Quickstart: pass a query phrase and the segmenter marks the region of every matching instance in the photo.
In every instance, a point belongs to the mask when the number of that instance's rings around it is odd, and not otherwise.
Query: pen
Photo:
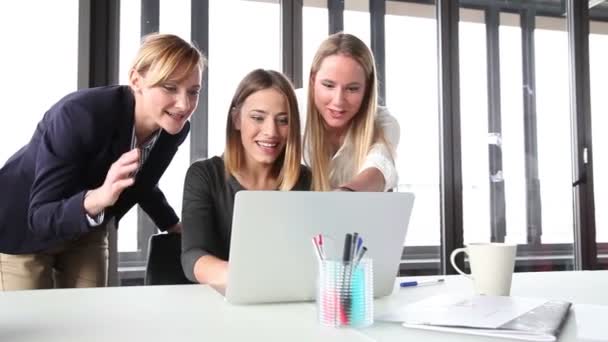
[[[352,235],[348,232],[345,237],[344,243],[343,254],[343,260],[344,264],[345,264],[352,261],[351,249],[352,247]]]
[[[320,254],[322,259],[326,259],[325,249],[324,244],[323,236],[322,234],[318,234],[317,236],[317,240],[316,241],[318,245]]]
[[[357,245],[356,247],[356,251],[359,252],[363,243],[363,241],[361,237],[358,237]]]
[[[411,287],[425,285],[441,284],[446,280],[442,278],[440,279],[431,280],[415,281],[400,282],[400,287]]]
[[[357,250],[356,249],[357,245],[358,233],[356,232],[354,232],[352,236],[351,244],[350,259],[352,262],[355,258]]]
[[[367,247],[363,246],[359,253],[358,253],[354,262],[355,267],[357,266],[362,258],[366,252],[367,251]]]
[[[319,261],[323,260],[323,257],[322,257],[320,248],[317,242],[317,241],[316,237],[313,237],[312,240],[313,246],[316,254]]]

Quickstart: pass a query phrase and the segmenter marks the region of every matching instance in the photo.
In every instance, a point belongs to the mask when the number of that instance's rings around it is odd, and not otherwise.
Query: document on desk
[[[509,338],[536,341],[555,341],[572,303],[561,301],[549,301],[544,299],[500,296],[468,296],[438,295],[411,304],[396,312],[378,317],[378,320],[401,321],[404,327],[488,336]]]

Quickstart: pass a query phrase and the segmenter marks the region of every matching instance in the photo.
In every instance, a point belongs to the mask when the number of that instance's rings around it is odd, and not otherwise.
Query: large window
[[[532,254],[549,258],[536,263],[548,269],[568,269],[573,267],[573,242],[574,212],[572,190],[571,122],[569,101],[568,58],[568,38],[565,18],[541,16],[530,9],[521,9],[520,14],[502,13],[491,6],[495,1],[487,1],[487,11],[461,9],[459,32],[462,165],[463,183],[463,220],[464,242],[489,241],[506,241],[520,244],[519,257],[527,258]],[[561,261],[548,261],[557,256]]]
[[[78,0],[66,0],[49,2],[29,0],[0,4],[0,30],[2,34],[3,48],[0,54],[0,63],[3,67],[3,81],[0,85],[0,90],[3,100],[3,123],[0,128],[2,139],[0,146],[0,166],[4,165],[8,158],[29,141],[37,124],[49,107],[69,93],[77,90],[78,42]],[[42,37],[54,37],[46,40]]]
[[[401,130],[400,142],[397,150],[396,161],[399,178],[398,191],[415,193],[416,198],[405,243],[409,246],[426,246],[439,245],[439,132],[437,96],[437,57],[435,6],[388,1],[387,6],[387,14],[385,19],[386,45],[386,105],[390,112],[399,122]],[[402,34],[402,32],[416,32],[416,34]],[[414,48],[417,53],[411,53]]]
[[[440,147],[450,143],[460,144],[462,176],[452,188],[462,187],[463,242],[500,240],[520,243],[519,266],[522,262],[543,266],[535,269],[567,269],[573,266],[574,222],[582,210],[575,205],[572,188],[573,129],[578,123],[570,111],[569,47],[564,1],[461,1],[458,41],[459,56],[459,131],[452,141],[445,142],[440,127],[439,107],[437,23],[435,1],[386,1],[384,28],[386,105],[401,127],[401,140],[397,149],[398,191],[415,192],[416,201],[404,247],[416,257],[407,260],[408,267],[422,269],[427,273],[438,273],[442,207]],[[75,0],[44,2],[29,0],[0,6],[0,28],[1,32],[19,32],[4,35],[6,49],[0,56],[7,82],[3,82],[1,92],[10,97],[4,109],[11,119],[0,131],[4,136],[0,151],[0,164],[29,140],[37,123],[48,108],[63,96],[77,88],[79,2]],[[208,157],[222,154],[225,142],[225,124],[230,100],[240,80],[255,68],[281,69],[281,0],[215,0],[209,2],[208,79],[208,134],[201,139],[207,142]],[[603,133],[605,111],[608,106],[605,83],[608,34],[608,5],[592,2],[589,45],[595,212],[596,230],[600,253],[608,248],[608,218],[603,209],[608,201],[607,184],[603,175],[608,172],[608,158],[604,157],[608,142]],[[302,15],[302,75],[306,87],[313,54],[328,33],[328,10],[326,0],[304,0]],[[120,1],[120,41],[119,82],[127,85],[128,69],[141,41],[142,1]],[[141,222],[136,207],[122,219],[117,249],[131,261],[143,262],[145,238],[154,231],[148,222]],[[158,184],[180,217],[184,175],[190,163],[191,141],[187,138]],[[191,35],[191,0],[159,0],[159,32],[175,33],[188,41]],[[370,0],[346,0],[344,4],[343,21],[344,31],[356,35],[371,47]],[[62,51],[42,56],[39,51]],[[40,39],[41,32],[54,39]]]
[[[605,113],[608,109],[608,98],[606,94],[608,87],[605,80],[608,73],[608,66],[606,62],[608,55],[608,22],[591,21],[590,25],[589,48],[590,74],[591,112],[593,152],[595,209],[596,240],[598,244],[598,257],[607,258],[606,247],[608,243],[608,213],[605,209],[608,205],[608,178],[604,176],[608,173],[608,159],[606,151],[608,151],[608,136],[604,129],[608,124]],[[601,14],[608,9],[608,4],[604,3],[600,4],[596,3],[596,7],[590,9],[590,15]],[[600,263],[602,268],[608,268],[607,263]]]
[[[134,59],[141,41],[140,33],[141,1],[121,1],[120,16],[120,49],[119,66],[119,83],[124,85],[128,84],[129,69]],[[118,230],[117,247],[119,252],[137,252],[142,246],[138,246],[138,234],[137,205],[124,215],[120,222],[120,229]]]

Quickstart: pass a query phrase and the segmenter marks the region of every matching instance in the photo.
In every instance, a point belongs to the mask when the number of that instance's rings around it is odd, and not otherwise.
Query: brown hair
[[[238,86],[233,97],[229,108],[226,129],[226,143],[224,157],[226,172],[230,174],[236,174],[242,167],[245,153],[240,133],[235,127],[235,120],[247,98],[255,92],[271,88],[276,90],[283,94],[288,104],[288,135],[285,149],[274,163],[279,176],[280,190],[291,190],[298,181],[300,174],[301,149],[300,122],[296,96],[292,84],[283,74],[273,70],[256,69],[245,76]]]

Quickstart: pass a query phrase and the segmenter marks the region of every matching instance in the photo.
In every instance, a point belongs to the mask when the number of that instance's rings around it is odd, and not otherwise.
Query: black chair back
[[[150,237],[149,241],[148,256],[145,278],[145,285],[161,285],[184,284],[191,284],[184,274],[181,263],[181,234],[157,234]]]

